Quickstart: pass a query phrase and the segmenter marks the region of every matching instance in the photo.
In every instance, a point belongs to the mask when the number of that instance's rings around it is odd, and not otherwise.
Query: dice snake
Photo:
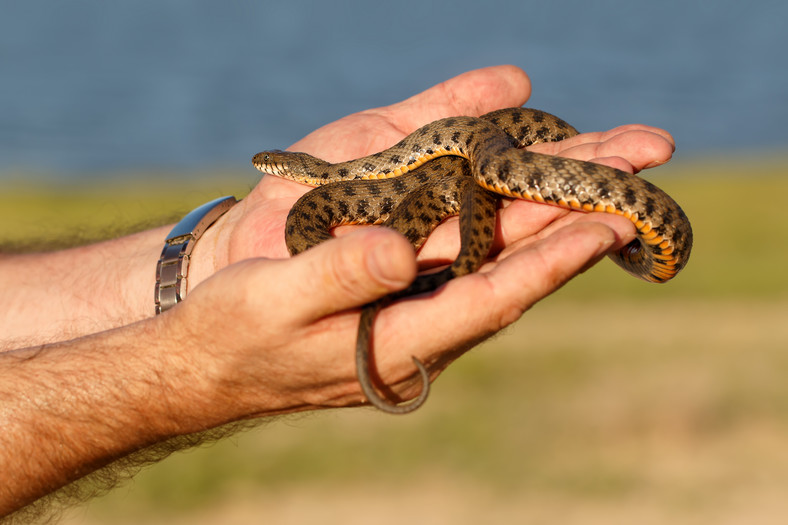
[[[384,305],[393,300],[435,289],[450,279],[476,271],[488,254],[494,233],[496,206],[500,196],[518,198],[580,211],[612,213],[626,217],[635,224],[638,238],[609,256],[627,272],[643,280],[660,283],[672,279],[686,264],[692,247],[692,229],[686,214],[672,198],[653,184],[635,175],[599,164],[532,152],[524,148],[535,143],[564,140],[578,133],[571,125],[548,113],[530,108],[507,108],[479,117],[448,117],[425,125],[384,151],[350,161],[332,164],[304,153],[270,150],[255,154],[252,162],[260,171],[317,187],[298,200],[288,215],[285,231],[287,247],[293,256],[331,237],[330,229],[340,224],[382,224],[402,232],[417,250],[435,226],[448,216],[460,213],[461,249],[452,265],[439,272],[421,275],[406,289],[363,307],[356,347],[357,376],[369,403],[389,413],[407,413],[419,407],[426,399],[429,389],[429,377],[423,364],[413,357],[422,379],[422,393],[409,404],[397,405],[380,396],[374,386],[368,366],[374,316]]]

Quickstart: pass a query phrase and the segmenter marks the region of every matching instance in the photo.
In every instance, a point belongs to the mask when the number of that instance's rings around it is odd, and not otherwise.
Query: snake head
[[[280,150],[269,150],[257,153],[253,158],[252,161],[255,167],[260,171],[276,175],[279,175],[282,170],[286,168],[288,152]]]
[[[326,162],[305,153],[293,152],[278,150],[268,150],[255,154],[252,161],[257,169],[263,172],[299,182],[304,182],[317,167],[326,165]]]

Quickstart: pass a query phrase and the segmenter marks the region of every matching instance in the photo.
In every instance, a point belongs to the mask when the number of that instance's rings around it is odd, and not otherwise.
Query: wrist
[[[169,309],[182,300],[188,292],[190,263],[192,259],[192,254],[197,244],[212,225],[238,202],[233,196],[219,198],[209,202],[193,210],[174,226],[167,236],[155,270],[156,282],[154,289],[154,312],[159,314]],[[201,250],[204,255],[207,250]]]
[[[223,268],[231,263],[230,251],[231,235],[238,218],[242,213],[247,199],[243,199],[226,213],[220,217],[208,228],[200,239],[195,245],[191,255],[189,266],[188,285],[188,291],[192,291],[201,283]]]

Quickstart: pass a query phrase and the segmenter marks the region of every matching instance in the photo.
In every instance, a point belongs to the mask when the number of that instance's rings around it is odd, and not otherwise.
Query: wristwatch
[[[171,308],[185,297],[187,290],[187,279],[190,256],[197,241],[211,225],[233,206],[238,202],[234,196],[225,196],[207,203],[191,211],[169,232],[156,268],[155,303],[155,311],[157,315]]]

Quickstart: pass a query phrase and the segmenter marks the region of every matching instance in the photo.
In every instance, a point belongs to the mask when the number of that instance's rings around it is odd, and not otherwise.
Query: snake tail
[[[362,310],[358,333],[356,349],[356,365],[358,378],[362,391],[370,403],[379,410],[392,414],[406,414],[414,411],[423,405],[429,396],[430,386],[430,378],[425,366],[416,357],[412,358],[421,378],[422,390],[417,398],[407,404],[395,404],[380,395],[373,384],[372,376],[369,372],[369,351],[371,347],[372,329],[375,317],[383,305],[383,301],[378,301],[365,306]]]
[[[454,164],[461,176],[456,177],[445,208],[434,208],[435,216],[422,221],[434,225],[448,214],[459,212],[461,239],[460,251],[454,262],[448,267],[438,272],[421,275],[405,290],[391,294],[383,299],[368,305],[363,309],[357,337],[356,356],[357,377],[363,392],[372,405],[383,411],[394,414],[405,414],[418,409],[427,399],[429,392],[429,376],[423,364],[414,356],[413,360],[422,378],[422,391],[418,398],[408,404],[396,405],[379,396],[372,383],[369,361],[373,324],[377,312],[391,301],[433,291],[450,280],[476,271],[489,251],[493,240],[498,198],[492,193],[479,186],[467,172],[468,162],[463,159],[451,158],[441,162]],[[430,194],[430,185],[425,185],[404,199],[383,225],[407,232],[404,226],[413,222],[411,215],[427,208],[422,200]],[[425,235],[414,233],[410,239],[415,244]]]

